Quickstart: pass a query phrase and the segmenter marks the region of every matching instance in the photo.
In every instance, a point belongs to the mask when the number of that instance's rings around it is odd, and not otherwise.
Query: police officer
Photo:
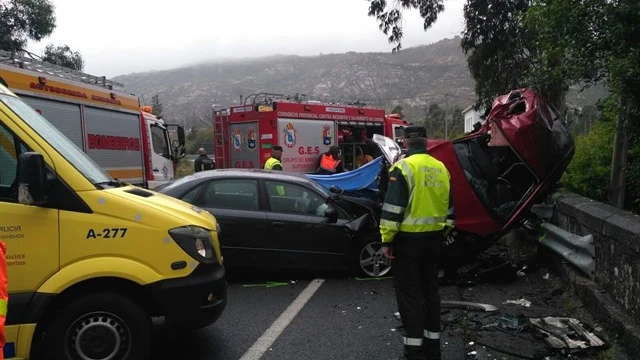
[[[280,146],[272,146],[271,156],[265,163],[264,169],[267,170],[278,170],[282,171],[283,169],[281,162],[282,150],[284,149]]]
[[[195,160],[194,164],[195,168],[195,172],[196,172],[215,169],[215,164],[213,160],[207,156],[205,151],[203,147],[198,150],[199,157]]]
[[[410,126],[404,129],[404,146],[408,149],[405,157],[393,165],[389,172],[389,181],[381,216],[380,227],[384,256],[392,260],[393,278],[398,307],[405,330],[403,339],[405,359],[440,360],[440,299],[438,285],[438,261],[445,234],[453,225],[454,217],[450,189],[450,175],[443,163],[428,154],[426,150],[426,128],[419,126]]]

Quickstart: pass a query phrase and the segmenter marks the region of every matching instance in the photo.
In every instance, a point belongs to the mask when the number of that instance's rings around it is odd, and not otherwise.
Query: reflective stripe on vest
[[[404,214],[405,209],[406,208],[398,206],[389,204],[384,203],[386,204],[383,204],[382,210],[385,211],[396,214]]]
[[[3,299],[0,299],[0,316],[5,317],[6,317],[7,311],[7,300]]]
[[[273,166],[277,164],[280,164],[280,162],[278,159],[271,157],[265,163],[265,170],[272,170]]]
[[[438,160],[427,154],[414,154],[396,163],[392,168],[398,168],[406,178],[410,194],[408,207],[405,211],[406,215],[397,230],[404,232],[423,232],[438,231],[444,229],[449,207],[450,176],[445,166]]]
[[[320,167],[331,172],[335,172],[338,166],[340,161],[339,160],[335,160],[332,156],[328,156],[324,153],[321,158]]]

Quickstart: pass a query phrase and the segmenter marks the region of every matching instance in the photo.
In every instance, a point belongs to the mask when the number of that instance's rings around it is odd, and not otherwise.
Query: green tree
[[[187,135],[185,140],[186,144],[186,154],[196,154],[198,149],[202,147],[210,153],[213,146],[213,132],[211,128],[192,128]]]
[[[496,96],[517,88],[529,86],[536,88],[551,102],[557,107],[563,108],[568,87],[561,73],[546,71],[558,61],[558,57],[549,56],[542,61],[536,42],[535,30],[526,26],[523,19],[533,0],[469,0],[464,7],[465,26],[461,46],[467,57],[468,66],[475,83],[475,88],[478,98],[478,105],[489,106]],[[438,16],[444,9],[443,0],[398,0],[389,5],[386,0],[370,0],[369,16],[375,16],[381,29],[391,43],[397,44],[393,51],[401,50],[402,30],[402,11],[416,8],[424,20],[425,31],[437,20]]]
[[[54,5],[48,0],[0,0],[0,49],[11,51],[24,51],[28,40],[39,41],[53,32],[55,26]]]
[[[602,80],[617,98],[617,104],[613,110],[617,117],[615,129],[610,181],[611,203],[622,208],[626,200],[640,198],[639,194],[625,195],[625,189],[639,181],[625,178],[636,171],[640,173],[640,165],[629,155],[636,154],[635,149],[640,149],[640,39],[637,35],[640,29],[640,1],[634,0],[468,0],[464,10],[465,26],[461,45],[468,57],[468,66],[475,81],[480,105],[486,105],[497,95],[522,86],[532,86],[564,113],[566,109],[565,98],[569,86],[578,84],[591,85]],[[386,0],[370,0],[369,15],[377,18],[380,28],[391,43],[397,44],[393,51],[401,50],[402,28],[402,11],[417,8],[424,21],[425,31],[433,24],[444,8],[443,0],[398,0],[388,5]]]
[[[159,98],[159,95],[157,94],[152,97],[152,111],[153,115],[160,116],[162,116],[163,107],[162,103]]]
[[[634,149],[638,142],[637,137],[629,137],[628,134],[640,134],[640,40],[637,35],[640,28],[640,3],[636,0],[587,0],[537,0],[527,16],[527,23],[538,32],[537,41],[545,57],[561,58],[561,62],[555,66],[555,70],[562,73],[570,83],[593,83],[603,80],[617,97],[617,117],[613,151],[611,162],[610,191],[610,203],[622,208],[629,197],[625,195],[627,170],[635,168],[634,164],[627,164],[629,149]]]
[[[594,126],[593,132],[583,135],[576,136],[576,150],[575,155],[566,172],[563,177],[562,181],[568,189],[598,201],[607,202],[609,197],[606,186],[602,185],[608,183],[611,167],[611,157],[612,145],[615,129],[615,121],[598,121]]]
[[[42,60],[49,63],[72,69],[80,71],[84,70],[84,61],[80,53],[76,51],[72,51],[68,45],[54,46],[52,43],[46,46]]]
[[[425,118],[424,122],[427,132],[428,138],[444,138],[444,131],[445,111],[439,104],[434,103],[429,105]]]
[[[418,9],[421,16],[424,20],[423,26],[425,31],[435,23],[440,12],[444,10],[443,0],[400,0],[394,1],[392,6],[388,9],[386,0],[368,0],[370,4],[368,15],[376,17],[379,23],[379,27],[384,34],[388,36],[388,42],[396,44],[393,51],[399,51],[402,47],[401,41],[403,36],[402,23],[402,11],[410,9]]]
[[[529,7],[530,0],[470,0],[464,7],[465,27],[461,44],[463,50],[467,56],[467,61],[470,72],[475,82],[475,89],[479,98],[478,105],[483,104],[489,106],[498,94],[503,94],[515,89],[529,85],[530,75],[539,51],[535,48],[534,34],[524,26],[522,19]],[[556,104],[563,101],[562,96],[561,99],[552,99]]]

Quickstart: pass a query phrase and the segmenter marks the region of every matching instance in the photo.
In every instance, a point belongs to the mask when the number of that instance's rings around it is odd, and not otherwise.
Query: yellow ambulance
[[[219,227],[211,214],[181,201],[113,179],[61,132],[37,112],[0,83],[0,240],[6,243],[9,292],[6,334],[5,359],[25,359],[32,358],[82,360],[95,359],[134,360],[147,358],[151,347],[151,317],[164,316],[170,326],[193,329],[208,325],[218,320],[226,305],[226,280],[218,237]]]

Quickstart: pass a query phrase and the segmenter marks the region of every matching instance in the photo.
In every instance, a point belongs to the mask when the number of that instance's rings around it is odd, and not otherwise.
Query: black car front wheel
[[[358,253],[358,260],[359,268],[358,270],[361,275],[371,277],[382,277],[388,274],[391,270],[391,261],[383,256],[382,243],[379,238],[371,237],[361,243],[360,251]]]

